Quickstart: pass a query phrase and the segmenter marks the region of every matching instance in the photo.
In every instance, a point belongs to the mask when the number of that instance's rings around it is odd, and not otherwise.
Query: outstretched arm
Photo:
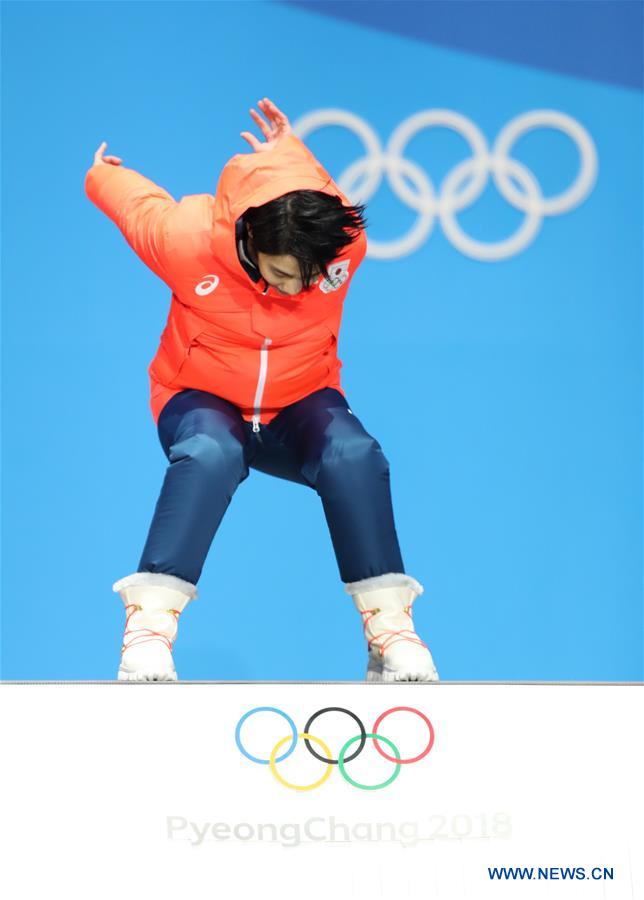
[[[164,189],[135,171],[123,166],[121,157],[103,155],[108,144],[103,141],[94,154],[94,163],[85,176],[85,191],[90,200],[104,212],[120,229],[127,241],[144,263],[172,288],[167,259],[168,236],[186,229],[186,214],[182,215],[184,204],[178,202]],[[240,133],[256,152],[270,151],[278,146],[281,139],[291,133],[289,119],[269,98],[263,98],[257,104],[268,120],[264,120],[253,108],[249,112],[264,135],[265,141],[260,141],[250,132]]]
[[[117,225],[130,245],[145,264],[170,286],[170,281],[166,263],[165,238],[171,213],[178,205],[176,200],[164,189],[135,171],[121,165],[122,161],[119,157],[103,155],[107,145],[104,141],[96,151],[93,164],[86,174],[84,186],[88,198]]]

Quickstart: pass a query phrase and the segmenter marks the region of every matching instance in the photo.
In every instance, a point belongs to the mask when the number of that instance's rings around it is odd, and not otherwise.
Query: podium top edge
[[[207,685],[322,685],[326,686],[347,685],[363,685],[367,687],[379,687],[397,685],[438,688],[442,686],[479,685],[494,685],[579,686],[610,686],[614,687],[631,686],[644,686],[644,681],[575,681],[571,680],[559,681],[552,680],[544,681],[535,680],[531,681],[514,680],[510,681],[498,680],[490,681],[444,680],[437,682],[399,682],[395,683],[367,682],[363,680],[339,681],[261,680],[183,680],[172,682],[142,682],[110,680],[10,680],[0,679],[0,686],[29,685],[63,685],[67,686],[84,685],[115,685],[152,684],[172,686],[209,684]]]

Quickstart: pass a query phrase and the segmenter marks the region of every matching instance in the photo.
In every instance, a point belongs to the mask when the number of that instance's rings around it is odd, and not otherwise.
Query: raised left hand
[[[257,103],[268,120],[268,124],[253,108],[249,109],[251,115],[265,137],[265,143],[258,140],[252,133],[245,131],[240,133],[242,137],[249,142],[255,152],[261,152],[273,149],[282,137],[291,133],[290,123],[286,115],[268,98],[264,98]]]

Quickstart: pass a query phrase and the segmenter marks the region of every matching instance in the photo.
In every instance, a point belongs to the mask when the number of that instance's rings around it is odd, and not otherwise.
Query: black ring
[[[338,707],[329,707],[318,710],[310,717],[304,729],[304,733],[308,733],[313,720],[320,715],[332,711],[336,711],[345,713],[354,719],[360,728],[361,736],[361,740],[357,750],[351,755],[347,757],[342,761],[345,763],[351,761],[359,755],[365,746],[366,740],[366,731],[363,724],[356,714],[347,709]],[[322,762],[329,764],[338,764],[338,760],[330,759],[320,755],[313,749],[309,740],[305,737],[304,741],[310,753],[316,758]]]

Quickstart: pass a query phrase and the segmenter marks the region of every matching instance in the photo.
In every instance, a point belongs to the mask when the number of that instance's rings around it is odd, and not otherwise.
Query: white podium
[[[306,900],[395,898],[401,900],[564,898],[568,900],[630,900],[644,897],[642,787],[644,740],[641,685],[456,683],[404,684],[261,682],[147,684],[70,682],[2,684],[3,893],[12,900],[26,900],[60,894],[68,900],[176,900],[227,897]]]

